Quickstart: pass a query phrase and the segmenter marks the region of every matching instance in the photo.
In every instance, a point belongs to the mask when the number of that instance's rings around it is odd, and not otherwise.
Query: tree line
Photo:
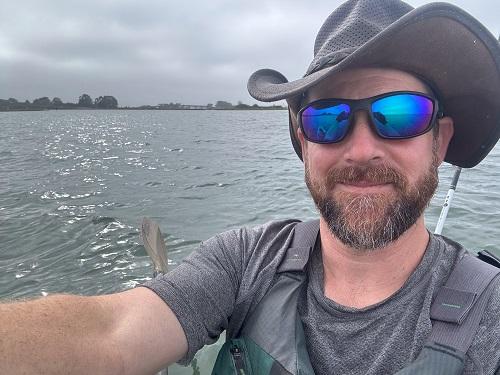
[[[178,103],[159,104],[155,106],[150,105],[137,107],[125,107],[128,109],[149,109],[172,110],[239,110],[283,110],[287,108],[280,105],[260,106],[256,104],[251,105],[245,104],[240,101],[235,105],[229,102],[225,101],[218,101],[214,104],[210,103],[206,105],[193,105]]]
[[[63,109],[91,108],[102,109],[114,109],[118,108],[118,100],[113,96],[99,96],[93,100],[88,94],[82,94],[78,99],[78,103],[64,103],[59,97],[54,97],[52,100],[48,97],[43,97],[35,99],[31,102],[29,100],[19,101],[14,98],[4,99],[0,99],[0,111],[32,110]]]
[[[115,109],[119,108],[117,99],[113,96],[100,96],[94,99],[87,94],[82,94],[78,99],[78,103],[64,103],[58,96],[51,99],[47,97],[43,97],[35,99],[31,102],[27,100],[23,102],[14,98],[10,98],[6,100],[0,98],[0,111],[18,111],[41,110],[64,109],[81,109],[85,108],[106,109]],[[241,102],[235,105],[226,101],[217,101],[215,105],[210,103],[206,105],[193,105],[177,103],[173,103],[153,105],[146,105],[134,107],[120,107],[120,109],[159,110],[282,110],[287,108],[280,105],[260,106],[258,104],[248,105]]]

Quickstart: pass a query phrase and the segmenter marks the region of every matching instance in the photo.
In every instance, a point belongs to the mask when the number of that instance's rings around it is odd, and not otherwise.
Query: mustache
[[[405,176],[398,172],[396,169],[386,165],[379,165],[381,166],[362,167],[356,166],[340,168],[331,168],[327,174],[326,183],[329,188],[333,188],[338,183],[344,184],[355,183],[361,181],[365,181],[369,183],[380,184],[384,184],[389,183],[401,190],[405,190],[408,186],[408,182]]]

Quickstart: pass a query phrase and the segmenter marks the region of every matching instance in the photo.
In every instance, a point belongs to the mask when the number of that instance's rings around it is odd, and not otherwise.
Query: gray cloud
[[[225,0],[178,2],[153,0],[133,1],[58,1],[46,2],[22,0],[3,4],[0,19],[0,98],[34,99],[41,96],[60,97],[65,101],[76,101],[79,95],[85,92],[94,97],[100,95],[115,95],[122,105],[156,104],[170,101],[197,104],[204,104],[218,100],[254,102],[246,93],[246,80],[254,70],[264,67],[277,68],[292,80],[303,74],[311,58],[315,34],[326,17],[341,1],[322,1],[311,4],[296,0],[280,0],[240,2]],[[479,19],[497,36],[500,31],[496,15],[500,9],[496,0],[476,2],[471,0],[457,0],[452,2],[462,7]],[[416,7],[429,1],[408,1]]]

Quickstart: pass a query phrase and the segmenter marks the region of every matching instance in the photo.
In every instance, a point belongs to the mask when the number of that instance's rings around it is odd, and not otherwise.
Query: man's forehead
[[[399,70],[384,68],[360,68],[339,72],[326,78],[318,84],[310,88],[305,94],[305,102],[309,102],[320,99],[325,98],[361,99],[381,94],[392,91],[415,91],[433,94],[428,86],[420,79],[410,73]]]

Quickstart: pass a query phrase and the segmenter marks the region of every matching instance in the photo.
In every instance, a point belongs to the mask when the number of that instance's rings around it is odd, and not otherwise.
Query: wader
[[[238,337],[228,338],[219,353],[211,375],[315,375],[306,348],[303,327],[297,309],[298,297],[306,278],[305,269],[319,232],[319,220],[296,224],[293,241],[277,271],[274,283],[249,316]],[[433,324],[431,333],[424,347],[415,361],[405,368],[397,372],[396,375],[458,375],[463,373],[466,353],[474,337],[493,289],[488,287],[493,279],[500,271],[500,259],[484,250],[478,256],[485,261],[472,256],[464,256],[455,267],[444,286],[439,291],[431,306],[430,316]]]

